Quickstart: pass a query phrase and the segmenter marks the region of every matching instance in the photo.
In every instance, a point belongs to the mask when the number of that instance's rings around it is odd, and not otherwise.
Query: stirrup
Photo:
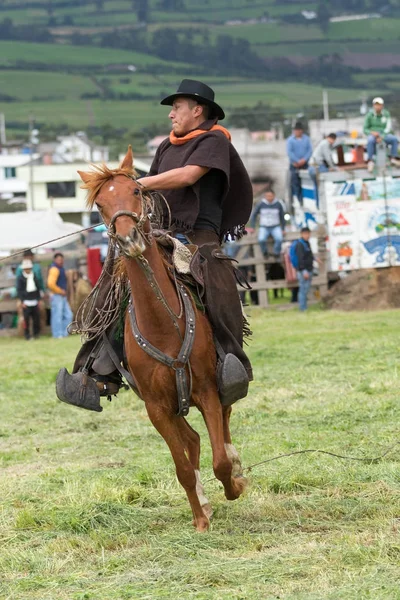
[[[99,412],[103,410],[100,404],[100,393],[96,382],[84,372],[80,371],[74,374],[69,374],[66,368],[61,368],[57,376],[56,383],[56,393],[59,400],[68,404]]]
[[[246,370],[242,363],[235,355],[229,353],[225,355],[223,361],[218,361],[217,374],[217,381],[220,400],[222,405],[229,406],[238,400],[247,396],[249,384],[249,378]]]

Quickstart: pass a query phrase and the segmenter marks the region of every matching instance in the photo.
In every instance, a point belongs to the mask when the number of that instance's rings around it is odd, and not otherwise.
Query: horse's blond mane
[[[84,183],[80,188],[88,190],[88,195],[86,201],[87,208],[92,209],[98,194],[102,186],[116,176],[121,175],[131,178],[137,175],[133,167],[119,167],[115,169],[110,169],[104,164],[100,165],[92,165],[92,170],[84,173]]]

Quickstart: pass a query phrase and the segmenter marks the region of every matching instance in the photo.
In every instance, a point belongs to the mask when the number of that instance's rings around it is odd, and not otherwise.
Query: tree
[[[180,56],[180,41],[176,32],[174,29],[164,28],[154,32],[152,39],[152,48],[154,53],[158,56],[167,60],[183,60]]]
[[[148,23],[149,19],[150,9],[148,0],[133,0],[132,5],[132,7],[135,11],[137,15],[138,21],[141,23]]]
[[[322,30],[325,34],[328,30],[329,26],[329,22],[331,15],[329,8],[328,8],[326,0],[320,0],[317,9],[317,20]]]
[[[229,116],[229,127],[247,128],[251,131],[262,131],[271,128],[272,123],[283,123],[284,119],[284,115],[280,108],[272,108],[270,105],[260,102],[253,107],[243,106],[232,110]]]

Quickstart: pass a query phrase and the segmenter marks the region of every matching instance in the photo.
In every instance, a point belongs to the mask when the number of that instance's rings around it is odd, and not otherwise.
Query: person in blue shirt
[[[301,205],[303,204],[301,181],[299,170],[302,169],[308,169],[308,163],[312,154],[312,146],[309,136],[304,133],[303,125],[299,122],[297,122],[294,127],[292,135],[287,140],[287,153],[290,161],[291,191],[292,195],[297,197]]]

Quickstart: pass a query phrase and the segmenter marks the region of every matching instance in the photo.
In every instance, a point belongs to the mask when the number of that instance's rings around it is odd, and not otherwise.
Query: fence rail
[[[284,268],[285,266],[283,261],[271,258],[265,258],[262,253],[261,249],[257,240],[257,233],[245,235],[237,244],[239,248],[234,258],[239,262],[239,267],[253,267],[254,279],[251,283],[252,289],[258,292],[258,305],[266,309],[269,305],[268,291],[285,288],[293,288],[298,287],[297,281],[287,281],[285,278],[277,280],[267,280],[267,270],[270,265],[278,263]],[[321,262],[319,266],[319,274],[313,278],[312,285],[313,288],[318,287],[322,294],[326,291],[328,283],[327,256],[325,237],[325,230],[322,226],[316,233],[312,232],[312,237],[317,237],[318,241],[318,253],[317,255]],[[287,232],[284,239],[285,242],[291,242],[299,237],[299,232]],[[271,256],[272,253],[272,241],[268,240],[268,249]]]

